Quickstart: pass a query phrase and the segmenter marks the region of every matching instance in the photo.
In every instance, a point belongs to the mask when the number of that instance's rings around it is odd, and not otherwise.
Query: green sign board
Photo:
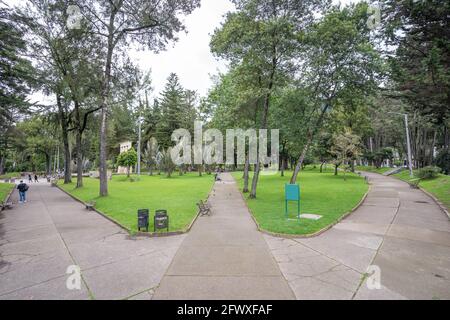
[[[297,203],[297,216],[299,219],[300,215],[300,186],[297,184],[286,184],[285,187],[285,214],[287,218],[288,216],[288,202],[291,201],[296,201]]]

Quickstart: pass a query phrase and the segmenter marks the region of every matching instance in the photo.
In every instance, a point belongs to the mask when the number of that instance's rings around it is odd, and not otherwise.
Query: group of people
[[[32,174],[28,174],[28,179],[29,183],[32,183],[33,182],[33,178]],[[38,183],[39,182],[37,174],[34,174],[34,182]]]

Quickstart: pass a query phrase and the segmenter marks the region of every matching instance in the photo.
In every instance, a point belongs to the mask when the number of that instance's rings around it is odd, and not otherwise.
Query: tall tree
[[[17,119],[19,114],[27,111],[29,107],[27,100],[27,95],[30,91],[30,85],[34,82],[32,77],[33,71],[32,65],[25,57],[27,49],[23,30],[14,22],[14,18],[7,8],[0,8],[0,88],[0,175],[4,172],[7,153],[10,147],[10,141],[13,130],[13,126]]]
[[[224,24],[214,34],[211,43],[211,50],[219,56],[230,60],[233,65],[245,65],[258,79],[254,97],[263,99],[259,128],[266,129],[268,124],[268,118],[272,94],[284,81],[284,74],[292,71],[292,60],[296,55],[297,42],[293,40],[314,20],[314,14],[326,5],[328,1],[312,0],[299,1],[289,0],[274,0],[270,1],[256,0],[233,0],[238,12],[229,13]],[[258,156],[255,167],[250,197],[255,199],[261,164]]]
[[[184,28],[179,16],[191,13],[199,4],[200,0],[167,0],[163,1],[129,0],[104,1],[94,0],[81,0],[75,1],[88,23],[93,26],[94,32],[102,38],[105,49],[102,53],[104,68],[101,84],[100,104],[101,110],[99,172],[100,170],[100,196],[108,195],[107,178],[107,124],[109,104],[108,100],[111,93],[112,69],[118,49],[126,49],[131,41],[149,49],[157,51],[165,48],[168,41],[176,39],[176,33]]]
[[[309,114],[310,124],[307,129],[307,138],[294,170],[290,182],[295,183],[305,157],[330,110],[343,101],[348,105],[353,100],[370,95],[377,89],[383,70],[382,61],[374,46],[371,30],[366,23],[368,19],[368,5],[364,2],[342,8],[333,7],[319,22],[315,23],[305,36],[300,38],[305,51],[305,60],[299,71],[302,77],[303,87],[307,89],[313,99],[313,112]]]

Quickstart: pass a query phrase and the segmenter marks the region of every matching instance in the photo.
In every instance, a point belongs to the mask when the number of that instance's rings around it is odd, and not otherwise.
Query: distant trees
[[[211,49],[217,55],[230,61],[233,66],[243,69],[241,76],[253,79],[252,91],[252,99],[259,101],[258,111],[259,115],[257,128],[267,129],[269,114],[273,94],[286,80],[286,76],[292,72],[292,63],[298,53],[298,44],[296,40],[314,19],[314,13],[326,6],[326,1],[315,0],[297,1],[287,0],[270,2],[258,0],[245,1],[241,0],[233,0],[238,11],[228,14],[225,22],[221,28],[217,29],[211,40]],[[250,194],[250,198],[255,198],[261,165],[260,157],[257,157]]]
[[[4,8],[0,8],[0,76],[0,174],[3,174],[5,169],[11,147],[11,141],[15,131],[14,126],[20,115],[28,112],[30,106],[27,100],[27,95],[30,91],[31,87],[35,82],[33,78],[34,70],[29,60],[24,58],[27,48],[23,30],[14,22],[14,18],[8,9]]]
[[[117,52],[123,53],[131,41],[144,47],[156,51],[164,49],[168,41],[176,39],[176,33],[184,28],[180,19],[181,15],[191,13],[199,4],[200,0],[170,0],[151,2],[140,0],[131,2],[122,0],[106,2],[91,0],[74,1],[79,6],[93,33],[97,35],[105,49],[100,52],[100,56],[103,62],[103,73],[101,79],[100,101],[99,105],[101,112],[99,137],[100,141],[99,169],[100,173],[100,196],[108,195],[107,178],[107,123],[110,104],[109,100],[112,84],[112,70],[118,57]]]
[[[380,37],[384,43],[383,47],[388,58],[390,77],[392,81],[390,89],[384,92],[384,96],[393,97],[404,103],[403,111],[409,114],[414,163],[415,167],[421,167],[431,165],[433,161],[435,150],[448,149],[450,145],[450,43],[448,11],[450,11],[450,1],[405,1],[383,0],[378,2],[382,9]],[[398,124],[403,119],[396,119]]]

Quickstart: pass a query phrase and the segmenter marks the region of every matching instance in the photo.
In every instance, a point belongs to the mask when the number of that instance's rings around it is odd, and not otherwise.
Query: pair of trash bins
[[[169,217],[167,213],[167,210],[160,209],[155,211],[154,222],[154,232],[156,232],[156,230],[163,229],[167,229],[168,232],[169,230]],[[145,228],[147,233],[148,232],[149,222],[149,209],[142,209],[138,210],[138,231]]]

